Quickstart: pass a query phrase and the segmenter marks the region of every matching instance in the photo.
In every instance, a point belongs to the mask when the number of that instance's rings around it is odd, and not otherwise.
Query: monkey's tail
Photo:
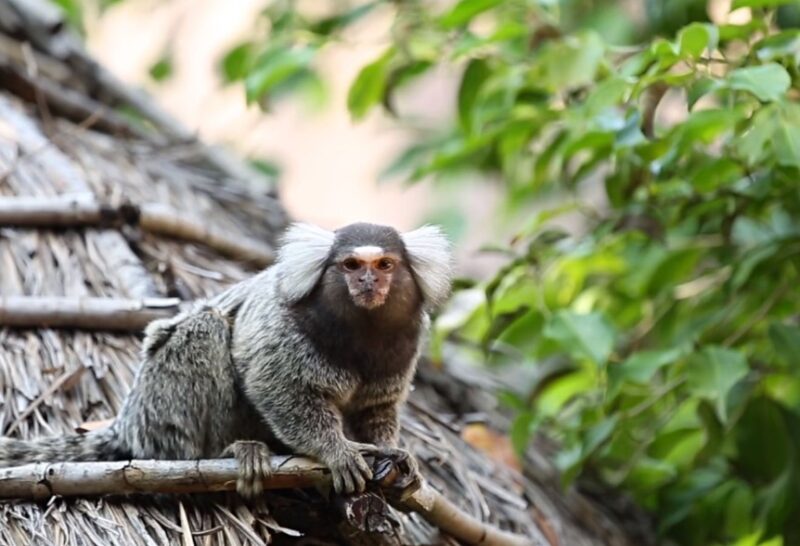
[[[48,437],[29,440],[23,440],[8,438],[0,438],[0,467],[16,466],[28,463],[39,462],[88,461],[109,461],[129,458],[119,444],[114,425],[108,428],[92,431],[85,434],[71,434],[54,437]]]

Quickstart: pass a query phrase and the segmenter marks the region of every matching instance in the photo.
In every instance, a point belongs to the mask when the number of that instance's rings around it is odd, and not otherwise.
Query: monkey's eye
[[[342,262],[342,266],[349,271],[354,271],[358,270],[361,266],[358,260],[352,258],[348,258]]]
[[[387,272],[392,270],[394,266],[394,264],[393,260],[387,258],[383,258],[381,259],[380,259],[377,265],[378,269],[382,270],[383,271],[387,271]]]

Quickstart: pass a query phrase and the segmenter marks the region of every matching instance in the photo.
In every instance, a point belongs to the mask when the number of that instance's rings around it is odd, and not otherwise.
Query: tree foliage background
[[[535,368],[537,381],[528,393],[497,393],[516,413],[511,439],[520,450],[538,433],[554,438],[561,448],[556,461],[567,485],[578,477],[597,479],[626,491],[654,515],[665,544],[800,545],[800,239],[800,5],[780,0],[733,0],[728,8],[745,10],[741,24],[714,24],[708,16],[710,2],[694,0],[646,0],[622,3],[598,0],[499,0],[334,2],[325,15],[311,15],[293,2],[278,0],[265,5],[268,36],[255,36],[227,52],[219,68],[228,83],[242,84],[249,100],[266,108],[286,94],[316,92],[325,84],[314,66],[317,53],[375,10],[391,10],[391,46],[362,69],[350,88],[347,107],[356,121],[378,107],[404,121],[392,106],[406,84],[441,65],[461,69],[453,125],[422,133],[386,170],[415,181],[453,180],[469,169],[492,173],[503,183],[503,210],[516,235],[493,246],[506,262],[487,283],[461,282],[462,288],[481,295],[457,320],[438,324],[434,352],[446,344],[477,354],[490,366],[521,365]],[[565,214],[581,216],[583,230],[563,231],[552,222]],[[586,199],[588,186],[602,184],[606,196],[599,203]],[[170,75],[168,58],[152,68],[156,80]],[[81,2],[61,0],[77,21]],[[625,10],[639,5],[644,17],[635,22]],[[676,115],[657,116],[666,102]]]

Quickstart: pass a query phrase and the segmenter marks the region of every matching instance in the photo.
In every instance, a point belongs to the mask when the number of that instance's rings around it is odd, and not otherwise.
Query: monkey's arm
[[[354,436],[357,441],[386,447],[396,447],[398,442],[399,430],[398,400],[390,400],[365,407],[353,413],[348,416],[348,424]]]
[[[275,378],[267,378],[266,383],[248,381],[245,391],[276,437],[295,452],[313,457],[330,467],[334,487],[337,492],[363,491],[367,480],[372,477],[372,471],[360,452],[363,446],[346,438],[343,432],[341,415],[334,405],[308,385],[303,386],[290,378],[276,385]],[[272,392],[265,396],[254,386],[260,384],[272,385]]]
[[[357,441],[374,446],[365,448],[362,452],[370,454],[379,459],[389,459],[405,471],[404,487],[409,486],[420,478],[418,464],[412,455],[406,450],[398,447],[399,429],[399,407],[405,397],[403,393],[392,398],[384,399],[377,403],[366,406],[348,415],[347,422],[350,430]]]

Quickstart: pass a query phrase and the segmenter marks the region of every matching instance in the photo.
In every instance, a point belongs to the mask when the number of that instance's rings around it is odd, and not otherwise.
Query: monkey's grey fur
[[[372,472],[362,455],[366,453],[414,462],[398,447],[398,408],[407,395],[419,352],[420,342],[428,326],[428,311],[444,300],[450,288],[450,244],[437,228],[427,226],[403,235],[386,226],[354,223],[333,233],[311,225],[294,224],[286,233],[276,264],[185,314],[152,323],[146,331],[140,371],[118,417],[109,428],[84,434],[31,440],[0,438],[0,467],[38,461],[115,460],[132,458],[187,459],[233,455],[240,461],[239,492],[250,496],[260,492],[262,478],[269,473],[269,445],[316,458],[330,467],[335,489],[340,492],[362,491]]]

